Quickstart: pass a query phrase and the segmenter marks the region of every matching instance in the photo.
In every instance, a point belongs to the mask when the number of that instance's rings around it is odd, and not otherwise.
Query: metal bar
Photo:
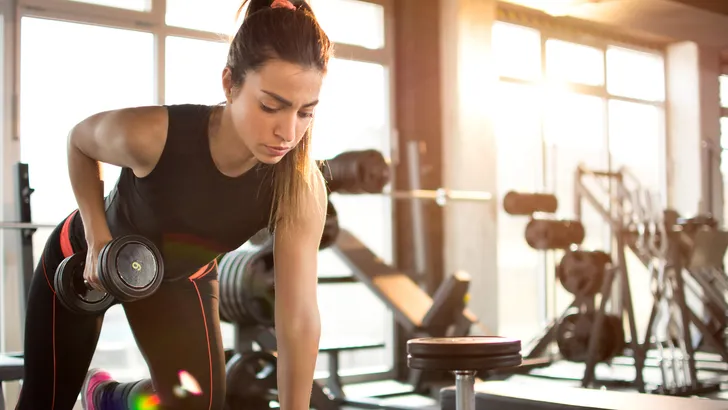
[[[473,191],[451,190],[443,188],[434,190],[387,191],[381,193],[384,195],[397,199],[431,199],[436,201],[440,206],[444,206],[448,200],[455,201],[482,202],[492,201],[494,195],[490,192],[478,191]]]
[[[10,222],[0,221],[0,229],[53,229],[57,227],[57,224],[44,224],[21,222]]]
[[[456,379],[456,410],[476,410],[475,401],[474,384],[475,372],[471,371],[455,371]]]

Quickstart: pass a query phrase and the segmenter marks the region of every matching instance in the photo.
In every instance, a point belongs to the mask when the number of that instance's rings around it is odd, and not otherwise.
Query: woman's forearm
[[[80,215],[83,221],[87,242],[92,243],[96,241],[103,241],[111,239],[111,233],[106,218],[103,194],[103,181],[101,177],[101,166],[100,162],[89,157],[80,150],[75,142],[75,138],[81,138],[79,131],[75,130],[70,133],[67,144],[69,176],[72,188],[77,202]]]
[[[279,402],[282,410],[308,410],[316,362],[318,354],[320,335],[320,318],[317,308],[305,315],[300,315],[296,318],[289,318],[285,320],[278,320],[276,326],[276,335],[278,351],[277,371]]]

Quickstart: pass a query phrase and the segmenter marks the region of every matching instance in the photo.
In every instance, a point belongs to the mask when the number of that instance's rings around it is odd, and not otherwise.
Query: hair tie
[[[296,9],[295,5],[289,0],[274,0],[272,4],[271,3],[271,8],[287,8],[295,11]]]

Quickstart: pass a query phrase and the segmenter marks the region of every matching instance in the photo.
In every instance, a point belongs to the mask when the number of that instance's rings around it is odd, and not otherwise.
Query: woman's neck
[[[209,141],[211,154],[214,162],[219,171],[225,175],[233,177],[241,175],[250,169],[258,162],[244,142],[242,138],[238,136],[233,125],[229,107],[226,105],[222,107],[214,107],[211,115],[209,129]]]

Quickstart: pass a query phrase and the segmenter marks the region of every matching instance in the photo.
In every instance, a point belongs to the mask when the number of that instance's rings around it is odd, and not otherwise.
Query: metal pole
[[[8,222],[0,221],[0,229],[20,229],[18,230],[27,229],[53,229],[57,227],[57,224],[41,224],[37,223],[15,222]]]
[[[426,221],[424,217],[424,207],[422,202],[413,200],[411,204],[412,241],[413,245],[414,266],[415,276],[420,285],[427,284],[425,287],[428,292],[434,292],[430,285],[431,280],[427,262],[428,248],[426,229]],[[419,189],[421,185],[420,176],[421,169],[418,142],[416,141],[410,141],[407,146],[408,160],[409,185],[410,189]]]
[[[474,387],[475,371],[455,371],[456,381],[456,410],[476,410]]]
[[[493,194],[489,192],[477,191],[473,191],[451,190],[443,188],[435,190],[388,191],[381,192],[382,195],[390,196],[395,199],[431,199],[436,201],[440,206],[444,206],[448,200],[455,201],[484,202],[493,200]]]

